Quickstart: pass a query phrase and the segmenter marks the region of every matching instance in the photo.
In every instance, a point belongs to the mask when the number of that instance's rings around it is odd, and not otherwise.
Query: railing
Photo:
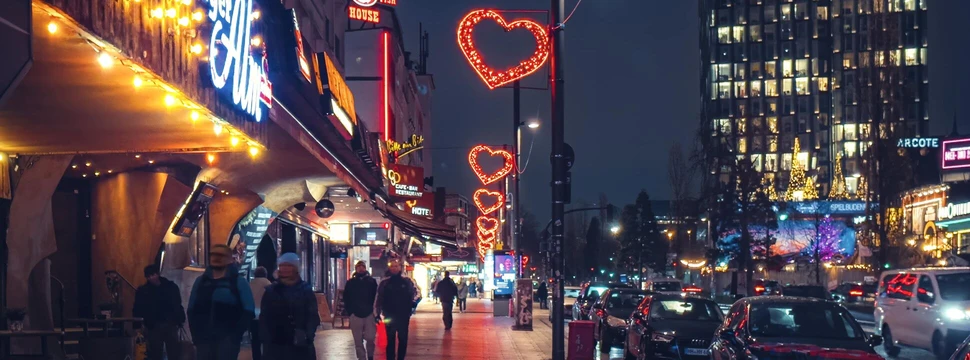
[[[133,290],[137,290],[137,288],[127,279],[122,275],[115,270],[109,270],[105,271],[105,276],[115,275],[122,280]]]
[[[65,317],[64,313],[65,301],[64,294],[65,288],[63,282],[56,277],[51,274],[50,279],[57,283],[60,289],[58,298],[59,306],[59,316],[61,327],[61,331],[64,332],[65,330]]]

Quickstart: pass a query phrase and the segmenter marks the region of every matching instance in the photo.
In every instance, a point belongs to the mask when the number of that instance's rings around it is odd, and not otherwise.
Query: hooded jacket
[[[295,284],[288,285],[278,282],[266,287],[261,303],[261,308],[259,321],[261,334],[265,347],[264,352],[272,352],[271,349],[280,350],[287,347],[312,347],[315,333],[320,322],[316,297],[309,283],[301,280]],[[299,339],[301,344],[294,344],[295,339]]]
[[[362,273],[355,273],[351,279],[347,281],[344,290],[343,298],[344,308],[348,313],[360,318],[365,318],[374,312],[374,307],[378,286],[377,281],[366,272]]]
[[[185,322],[186,317],[182,302],[180,291],[177,284],[161,276],[159,285],[147,283],[139,287],[136,292],[132,313],[134,317],[143,318],[145,328],[152,329],[162,324],[179,325]]]
[[[212,269],[208,268],[194,283],[188,305],[188,319],[193,342],[197,344],[216,341],[226,336],[241,336],[249,327],[249,323],[254,317],[254,305],[253,296],[247,281],[238,275],[238,270],[234,264],[227,267],[225,276],[219,279],[212,279]]]
[[[445,301],[453,301],[458,294],[458,289],[455,283],[450,277],[446,277],[440,281],[437,285],[436,290],[438,297]]]

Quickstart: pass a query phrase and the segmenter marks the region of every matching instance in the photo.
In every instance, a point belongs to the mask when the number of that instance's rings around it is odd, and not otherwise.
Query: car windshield
[[[863,339],[863,333],[861,329],[848,312],[841,308],[820,303],[763,303],[752,305],[749,314],[749,328],[752,336],[769,338],[776,337],[841,339]]]
[[[646,294],[638,291],[615,291],[610,294],[608,299],[605,302],[605,310],[612,316],[623,318],[629,317],[639,304]]]
[[[587,298],[593,295],[594,293],[600,295],[604,293],[609,287],[604,285],[602,286],[591,286],[587,289],[586,294]]]
[[[564,289],[564,296],[568,298],[578,298],[580,291],[580,289],[572,289],[566,288],[568,289]]]
[[[682,290],[682,285],[678,282],[655,282],[652,287],[653,291],[665,291],[678,292]]]
[[[663,320],[681,320],[710,321],[717,322],[721,321],[721,312],[716,303],[699,299],[687,298],[684,299],[654,300],[651,305],[650,314],[650,319]]]
[[[970,300],[970,273],[957,273],[953,274],[938,275],[936,276],[939,287],[940,295],[942,299],[952,301],[966,301]]]

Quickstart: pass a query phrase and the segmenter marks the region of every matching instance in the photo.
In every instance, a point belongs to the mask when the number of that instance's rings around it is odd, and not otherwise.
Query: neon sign
[[[292,10],[294,28],[294,32],[296,39],[297,46],[296,48],[299,65],[299,68],[302,74],[308,82],[312,82],[309,62],[306,59],[304,48],[302,33],[301,33],[296,10]]]
[[[966,168],[970,167],[970,138],[964,138],[966,139],[949,140],[943,141],[942,148],[942,169],[953,169]]]
[[[423,136],[413,134],[407,142],[400,143],[390,139],[386,140],[386,146],[388,151],[398,157],[402,157],[415,151],[423,149],[423,144],[424,140]]]
[[[486,216],[481,216],[476,219],[476,221],[478,240],[477,249],[480,255],[483,259],[487,251],[493,248],[495,239],[499,228],[499,223],[497,219]]]
[[[357,119],[355,107],[355,101],[354,96],[345,81],[343,77],[333,63],[328,54],[324,53],[324,58],[327,75],[328,88],[331,95],[331,109],[340,122],[341,126],[347,131],[351,137],[354,133],[354,128],[357,123]]]
[[[902,148],[939,148],[939,138],[900,138],[897,143],[897,147]]]
[[[966,202],[962,203],[956,203],[958,204],[951,203],[944,207],[940,207],[939,212],[939,219],[948,219],[965,215],[970,214],[970,202]]]
[[[380,23],[380,12],[381,11],[367,8],[362,8],[354,6],[348,6],[348,15],[350,19],[373,23]]]
[[[488,215],[496,211],[501,208],[505,201],[505,197],[501,192],[497,191],[490,191],[486,189],[479,189],[474,193],[473,198],[474,202],[477,207],[484,215]],[[485,195],[489,196],[493,196],[497,199],[492,205],[487,207],[483,205],[482,196]]]
[[[514,160],[512,155],[508,151],[502,150],[493,150],[487,146],[483,145],[479,145],[472,148],[468,156],[469,163],[476,175],[484,186],[500,180],[509,174],[512,170],[514,166]],[[490,156],[498,155],[504,157],[504,163],[502,168],[495,172],[490,174],[486,174],[478,162],[478,155],[484,152],[488,152]]]
[[[551,47],[549,33],[546,27],[532,20],[526,19],[519,19],[509,23],[495,10],[474,10],[466,15],[459,24],[457,31],[458,44],[467,61],[489,88],[494,89],[527,76],[538,70],[549,59]],[[481,53],[474,43],[472,34],[475,26],[485,19],[489,19],[496,22],[508,32],[517,29],[524,29],[531,32],[536,41],[536,47],[533,53],[529,58],[522,61],[516,66],[502,71],[498,71],[486,65]]]
[[[268,109],[271,105],[271,85],[266,77],[267,63],[263,54],[257,59],[250,48],[252,42],[253,0],[208,0],[211,7],[207,15],[213,23],[210,44],[209,68],[213,85],[218,89],[228,91],[234,104],[239,108],[255,118],[257,122],[261,120],[263,111],[260,104],[264,104]]]

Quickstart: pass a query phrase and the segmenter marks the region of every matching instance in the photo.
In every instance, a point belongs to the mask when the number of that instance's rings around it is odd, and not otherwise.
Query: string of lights
[[[550,56],[550,39],[548,29],[537,22],[529,19],[518,19],[509,24],[500,13],[494,10],[474,10],[466,15],[459,24],[457,32],[458,44],[466,59],[479,76],[491,90],[525,77],[540,69]],[[525,29],[531,32],[536,41],[536,48],[530,57],[522,61],[516,66],[503,71],[498,71],[485,64],[483,56],[476,46],[473,39],[473,31],[476,25],[487,18],[494,21],[504,28],[506,32],[518,29]]]
[[[472,169],[483,185],[488,185],[502,179],[510,173],[514,167],[514,159],[511,153],[503,149],[494,150],[484,145],[477,145],[471,149],[468,155],[468,161]],[[503,167],[494,173],[487,174],[478,163],[478,159],[479,153],[488,152],[490,156],[500,155],[504,158]]]
[[[500,209],[505,202],[505,197],[501,191],[493,191],[483,188],[475,191],[473,196],[473,200],[478,209],[485,215],[488,215]],[[483,196],[488,196],[495,197],[495,203],[486,207],[482,199]]]

